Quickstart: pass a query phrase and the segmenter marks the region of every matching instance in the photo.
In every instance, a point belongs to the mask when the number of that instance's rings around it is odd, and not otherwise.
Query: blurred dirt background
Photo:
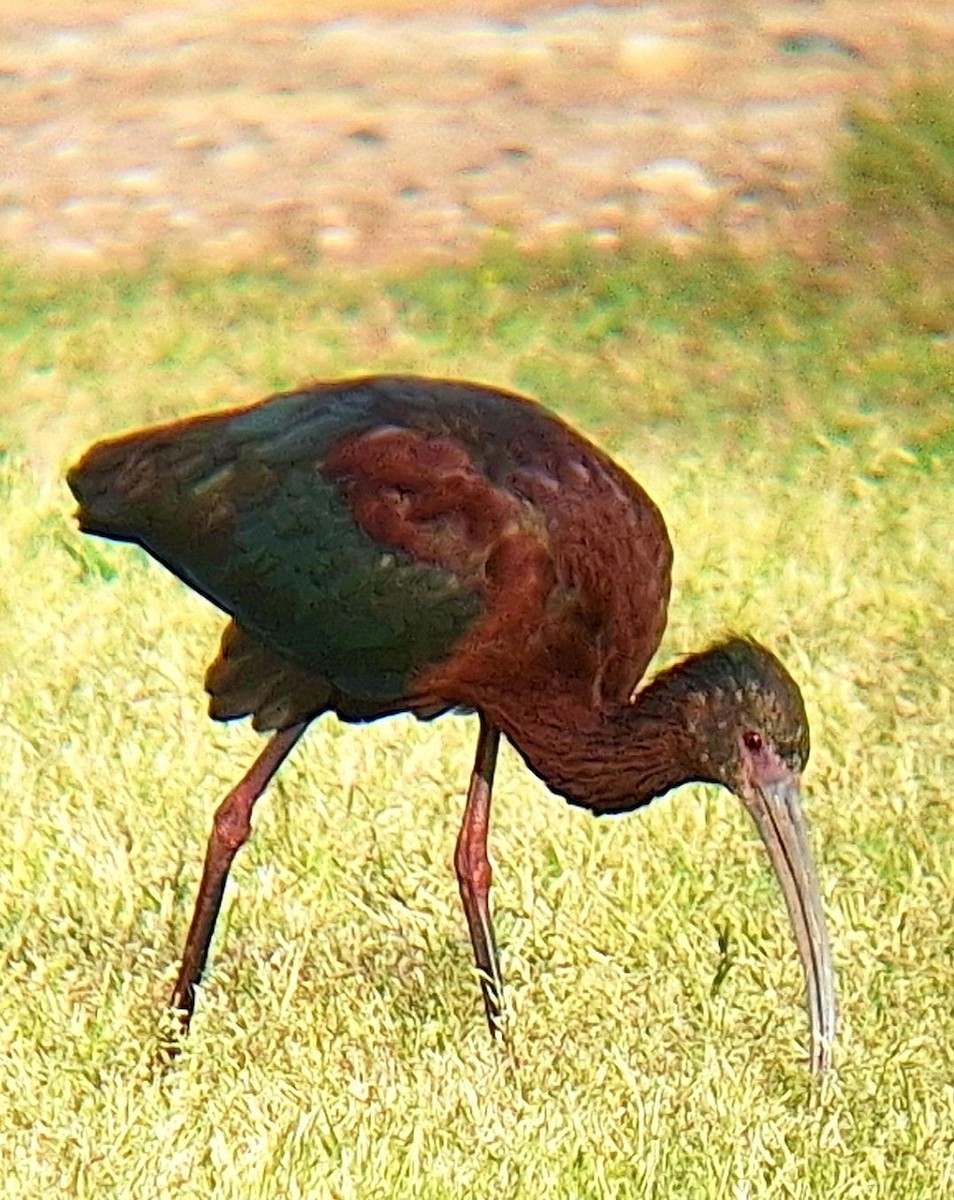
[[[893,81],[954,56],[954,5],[948,0],[777,0],[767,3],[685,0],[576,6],[503,0],[444,3],[407,0],[145,3],[0,0],[0,245],[41,264],[143,264],[158,252],[228,265],[325,261],[363,265],[471,255],[496,228],[531,246],[581,230],[609,248],[635,232],[689,245],[716,223],[754,249],[784,238],[806,241],[823,224],[832,158],[851,96],[881,94]]]

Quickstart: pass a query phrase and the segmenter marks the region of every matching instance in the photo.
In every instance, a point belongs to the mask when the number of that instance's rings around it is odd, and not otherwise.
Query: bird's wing
[[[185,582],[235,617],[247,634],[307,672],[316,673],[348,697],[386,704],[405,695],[410,677],[446,657],[482,608],[474,582],[443,565],[369,533],[356,521],[346,492],[360,478],[325,471],[328,448],[375,424],[358,404],[321,404],[312,396],[310,405],[293,396],[264,406],[177,422],[95,445],[70,473],[69,484],[80,502],[79,519],[83,530],[138,543]]]
[[[445,711],[450,705],[441,702],[387,698],[354,697],[340,691],[318,673],[305,670],[249,634],[233,619],[224,629],[218,654],[206,672],[205,687],[209,697],[209,714],[213,719],[224,721],[251,716],[253,726],[257,731],[280,730],[311,719],[326,711],[333,710],[344,720],[366,721],[408,709],[422,719],[430,719]]]
[[[334,706],[335,696],[332,686],[319,675],[301,669],[245,632],[233,619],[225,628],[217,656],[206,672],[205,686],[210,698],[209,715],[223,722],[252,715],[255,730],[280,730],[312,717]]]
[[[196,590],[230,613],[253,640],[373,711],[448,703],[479,705],[488,690],[577,690],[595,705],[618,701],[633,687],[660,639],[669,582],[669,547],[662,519],[645,493],[616,465],[537,404],[493,389],[444,381],[394,377],[321,384],[248,407],[177,422],[96,445],[69,474],[84,530],[138,543]]]

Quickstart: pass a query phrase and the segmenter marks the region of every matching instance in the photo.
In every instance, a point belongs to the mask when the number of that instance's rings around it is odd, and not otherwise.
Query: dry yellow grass
[[[273,4],[258,0],[237,0],[229,6],[229,19],[239,22],[294,18],[327,21],[357,16],[379,15],[392,17],[423,13],[445,15],[464,14],[478,16],[512,16],[535,11],[551,11],[567,7],[556,0],[359,0],[352,2],[343,0],[274,0]],[[33,17],[46,14],[64,23],[108,19],[132,13],[194,11],[195,5],[189,0],[171,0],[160,5],[154,0],[88,0],[80,10],[67,11],[54,0],[0,0],[0,14]],[[602,0],[602,6],[609,8],[626,6],[630,0]]]
[[[512,21],[479,16],[500,6],[421,5],[424,17],[409,15],[405,5],[125,4],[118,0],[55,6],[0,2],[0,75],[3,81],[2,152],[11,164],[0,209],[0,242],[23,260],[88,269],[143,268],[159,246],[180,262],[204,261],[221,269],[315,263],[372,265],[474,258],[500,227],[533,248],[555,244],[574,228],[608,249],[648,235],[682,247],[698,246],[715,226],[752,252],[778,242],[817,247],[834,214],[820,195],[844,135],[844,103],[882,95],[891,80],[927,60],[937,69],[954,59],[954,30],[943,9],[927,0],[794,6],[786,0],[726,7],[715,0],[674,0],[658,5],[506,8]]]

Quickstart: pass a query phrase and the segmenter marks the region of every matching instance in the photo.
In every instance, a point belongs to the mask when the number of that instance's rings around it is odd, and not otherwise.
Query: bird
[[[230,617],[204,681],[213,720],[245,719],[270,738],[249,770],[215,811],[196,903],[170,1005],[187,1032],[232,860],[250,835],[252,807],[311,722],[329,712],[344,722],[365,723],[405,712],[427,721],[451,710],[477,714],[476,753],[453,858],[490,1034],[502,1029],[502,977],[491,914],[490,805],[501,734],[552,792],[596,815],[626,814],[691,781],[721,785],[737,796],[757,826],[785,900],[804,974],[810,1032],[809,1069],[818,1075],[830,1068],[838,1018],[832,956],[800,790],[811,739],[800,688],[775,653],[748,636],[727,635],[643,681],[666,626],[673,552],[663,515],[644,489],[615,461],[553,412],[532,399],[486,384],[417,375],[366,375],[313,383],[246,405],[165,423],[97,442],[67,474],[81,532],[136,544]]]

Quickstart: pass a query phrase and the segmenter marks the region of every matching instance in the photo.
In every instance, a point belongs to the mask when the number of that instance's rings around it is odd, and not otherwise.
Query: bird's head
[[[803,698],[797,684],[777,657],[759,643],[735,636],[681,662],[672,672],[685,696],[683,706],[700,780],[723,784],[742,798],[753,789],[785,778],[797,781],[808,760],[810,748],[809,726]]]
[[[833,973],[818,881],[801,804],[800,779],[810,751],[809,727],[803,699],[797,684],[776,656],[753,640],[733,637],[683,661],[655,680],[651,688],[680,717],[689,777],[723,785],[737,795],[753,819],[767,849],[784,894],[805,973],[812,1030],[812,1063],[816,1072],[827,1068],[837,1020]]]

